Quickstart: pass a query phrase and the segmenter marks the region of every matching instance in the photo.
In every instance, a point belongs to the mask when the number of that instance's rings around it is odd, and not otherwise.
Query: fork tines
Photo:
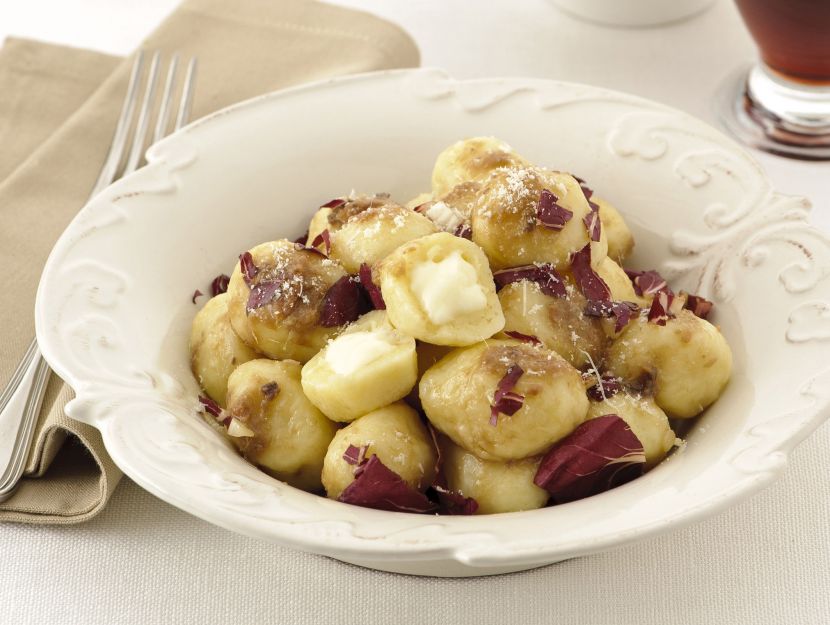
[[[174,53],[170,58],[161,98],[157,101],[156,94],[162,62],[160,51],[152,53],[146,78],[144,77],[145,51],[138,51],[130,75],[127,92],[115,130],[113,142],[95,188],[96,193],[116,179],[126,152],[127,156],[121,174],[126,175],[138,168],[147,147],[147,136],[153,117],[155,124],[151,143],[155,143],[168,133],[171,115],[176,111],[173,130],[177,130],[186,124],[189,118],[195,81],[196,57],[189,59],[181,88],[177,89],[177,79],[180,54]],[[137,116],[136,111],[142,84],[144,88]],[[174,96],[179,93],[178,105],[174,105]]]

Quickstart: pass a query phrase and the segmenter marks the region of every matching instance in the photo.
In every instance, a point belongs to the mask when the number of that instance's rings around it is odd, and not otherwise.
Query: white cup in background
[[[616,26],[651,26],[684,19],[702,11],[713,4],[714,0],[550,0],[555,4],[567,12],[586,20]]]

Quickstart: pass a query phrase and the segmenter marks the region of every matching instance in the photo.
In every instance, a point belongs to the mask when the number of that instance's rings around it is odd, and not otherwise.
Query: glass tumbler
[[[738,138],[755,147],[785,156],[817,160],[830,159],[830,0],[735,0],[741,15],[760,52],[762,60],[730,82],[719,105],[724,122]]]

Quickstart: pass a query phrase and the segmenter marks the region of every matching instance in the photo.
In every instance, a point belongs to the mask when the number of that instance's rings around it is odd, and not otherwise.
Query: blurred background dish
[[[699,13],[713,4],[714,0],[550,0],[562,9],[578,17],[594,22],[615,26],[637,27],[642,26],[653,26],[683,19]]]

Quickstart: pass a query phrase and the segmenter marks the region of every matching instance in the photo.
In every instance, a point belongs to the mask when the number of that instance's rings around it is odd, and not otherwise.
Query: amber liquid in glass
[[[761,51],[762,58],[767,66],[790,80],[815,85],[830,85],[830,0],[735,0],[748,28]]]

